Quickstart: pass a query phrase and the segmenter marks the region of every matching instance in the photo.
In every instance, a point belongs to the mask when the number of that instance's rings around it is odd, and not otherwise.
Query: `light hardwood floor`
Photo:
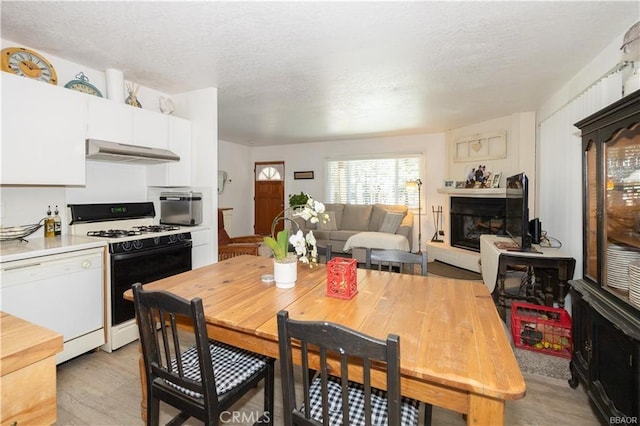
[[[85,354],[58,366],[57,371],[58,425],[141,425],[140,408],[141,396],[138,365],[139,353],[136,341],[110,354],[102,351]],[[595,426],[600,424],[588,403],[587,397],[582,387],[574,390],[567,385],[566,381],[524,373],[528,394],[521,400],[506,402],[506,425],[570,425]],[[249,396],[238,403],[225,419],[228,425],[252,425],[252,417],[262,406],[262,387],[255,389]],[[466,425],[460,414],[433,407],[433,425]],[[275,425],[282,425],[281,414],[282,410],[279,371],[276,365]],[[175,410],[162,403],[160,420],[165,423],[175,414]],[[186,425],[200,425],[195,419],[190,419]]]

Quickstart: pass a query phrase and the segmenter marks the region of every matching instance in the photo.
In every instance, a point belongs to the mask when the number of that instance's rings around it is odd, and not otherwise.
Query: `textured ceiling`
[[[1,36],[96,69],[118,68],[124,71],[126,78],[170,94],[213,86],[218,88],[220,139],[254,146],[442,131],[522,111],[536,110],[543,102],[640,17],[640,7],[637,1],[621,2],[277,2],[108,2],[23,2],[1,1]]]

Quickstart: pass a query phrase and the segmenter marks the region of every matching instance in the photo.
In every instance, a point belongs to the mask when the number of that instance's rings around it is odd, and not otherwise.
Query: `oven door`
[[[110,258],[111,284],[111,324],[116,325],[135,318],[133,302],[125,300],[122,294],[137,282],[144,284],[184,272],[192,270],[192,241],[185,241],[179,244],[137,252],[111,254]]]

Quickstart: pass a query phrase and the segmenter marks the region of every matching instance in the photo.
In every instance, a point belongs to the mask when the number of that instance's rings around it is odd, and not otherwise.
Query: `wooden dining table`
[[[335,322],[383,340],[390,332],[400,336],[401,360],[401,392],[405,396],[467,415],[467,425],[504,425],[505,401],[523,398],[526,387],[504,327],[488,290],[482,282],[361,269],[357,270],[357,295],[347,300],[326,295],[327,265],[310,266],[299,264],[296,286],[289,289],[278,289],[273,282],[263,282],[262,275],[273,274],[273,260],[265,257],[243,255],[144,285],[147,290],[165,290],[187,299],[202,298],[210,338],[272,357],[279,358],[276,313],[283,309],[289,312],[290,318],[298,320],[318,320]],[[384,371],[374,372],[374,381],[382,384]],[[124,295],[127,300],[134,300],[129,289]],[[144,370],[140,369],[144,393]],[[145,403],[143,392],[143,416]]]

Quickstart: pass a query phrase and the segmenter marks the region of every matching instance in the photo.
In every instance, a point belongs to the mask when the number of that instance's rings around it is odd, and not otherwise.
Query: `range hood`
[[[173,162],[178,162],[181,158],[171,151],[165,149],[144,147],[92,139],[86,139],[86,159],[89,160],[149,165]]]

